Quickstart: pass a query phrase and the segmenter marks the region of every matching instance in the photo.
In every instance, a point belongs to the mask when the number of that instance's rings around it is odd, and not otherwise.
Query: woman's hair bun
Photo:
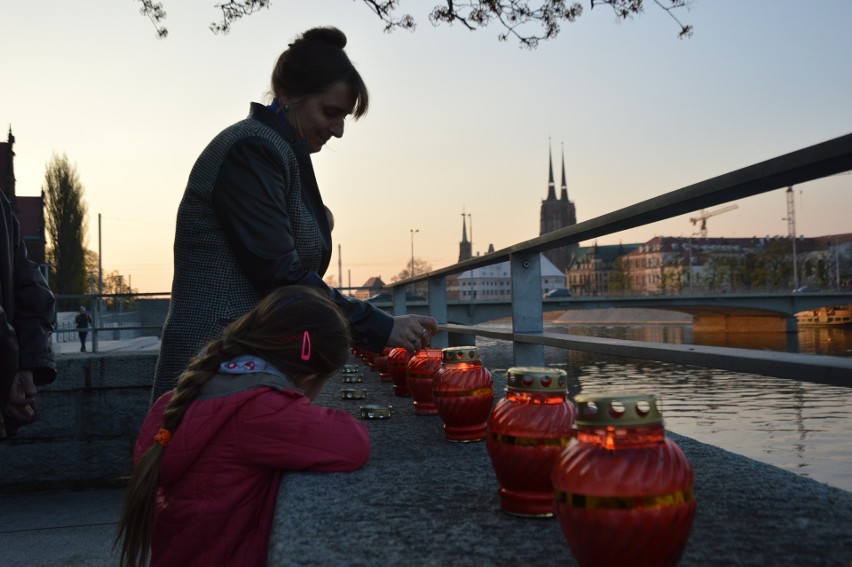
[[[346,35],[340,30],[334,27],[317,27],[305,31],[295,43],[308,42],[322,42],[331,44],[336,47],[342,49],[346,46],[347,40]]]

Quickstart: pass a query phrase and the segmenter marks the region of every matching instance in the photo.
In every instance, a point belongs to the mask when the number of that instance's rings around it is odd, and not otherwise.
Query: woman
[[[414,350],[428,346],[429,338],[438,331],[434,318],[412,315],[393,317],[369,304],[342,295],[321,281],[331,257],[331,212],[324,206],[313,171],[310,154],[318,152],[331,137],[343,137],[345,117],[361,118],[369,108],[367,87],[343,50],[347,37],[336,28],[314,28],[304,33],[281,54],[273,70],[271,88],[274,99],[269,107],[252,102],[249,117],[225,129],[207,146],[194,165],[178,213],[174,251],[175,268],[169,314],[165,323],[151,401],[175,386],[177,376],[208,341],[220,335],[225,326],[253,308],[263,296],[279,286],[299,284],[317,288],[333,299],[350,322],[354,343],[367,350],[380,351],[386,346],[399,346]]]

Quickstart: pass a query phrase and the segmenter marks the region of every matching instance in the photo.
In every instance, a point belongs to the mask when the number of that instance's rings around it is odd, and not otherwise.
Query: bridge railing
[[[480,256],[385,286],[392,293],[394,314],[407,314],[406,290],[407,286],[427,284],[428,313],[439,322],[440,333],[433,339],[433,345],[439,347],[469,343],[479,336],[511,341],[515,366],[543,366],[545,346],[694,365],[852,386],[852,359],[819,355],[808,355],[693,345],[673,345],[560,334],[545,333],[541,292],[540,253],[553,248],[574,244],[740,199],[757,195],[852,170],[852,133],[684,187],[586,221]],[[512,331],[505,331],[486,327],[458,325],[448,321],[447,277],[507,260],[510,266]]]

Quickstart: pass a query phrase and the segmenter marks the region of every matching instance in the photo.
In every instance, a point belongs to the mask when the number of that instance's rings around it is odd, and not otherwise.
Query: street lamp
[[[415,275],[414,247],[414,235],[419,232],[419,229],[410,229],[411,237],[411,268],[410,277],[414,277]]]

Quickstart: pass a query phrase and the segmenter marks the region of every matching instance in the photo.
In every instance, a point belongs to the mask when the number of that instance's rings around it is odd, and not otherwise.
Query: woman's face
[[[328,140],[332,137],[341,138],[344,132],[344,120],[351,112],[353,108],[349,87],[342,81],[332,85],[322,93],[299,98],[290,98],[283,96],[283,100],[289,107],[287,116],[300,138],[306,141],[311,153],[319,152]]]

